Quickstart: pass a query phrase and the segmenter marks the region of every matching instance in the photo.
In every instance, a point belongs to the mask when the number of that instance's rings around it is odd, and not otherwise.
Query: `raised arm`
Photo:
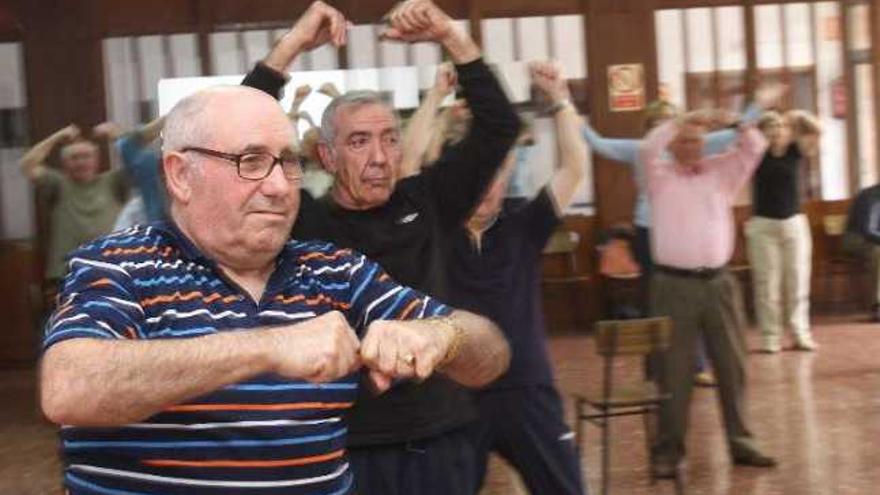
[[[792,131],[792,138],[801,154],[805,159],[806,175],[805,190],[807,198],[820,200],[821,180],[818,157],[819,157],[822,128],[818,117],[809,112],[802,110],[791,110],[784,116],[789,120]]]
[[[792,139],[797,145],[802,155],[809,158],[815,158],[819,152],[819,141],[821,137],[822,129],[818,118],[809,112],[802,110],[792,110],[786,113],[785,118],[789,121],[792,132]]]
[[[61,144],[75,139],[81,135],[80,129],[76,125],[72,124],[53,133],[32,147],[19,161],[22,172],[29,180],[35,181],[41,178],[46,170],[46,160],[54,148]]]
[[[327,96],[332,99],[337,97],[342,94],[333,82],[326,82],[319,87],[318,92]]]
[[[436,128],[439,120],[438,111],[442,102],[453,90],[457,81],[454,69],[450,64],[442,64],[438,67],[434,85],[426,93],[420,106],[410,118],[403,136],[403,145],[401,165],[401,177],[406,177],[418,173],[424,162]]]
[[[147,147],[159,137],[164,126],[165,120],[165,116],[161,116],[126,134],[120,134],[118,139],[116,139],[116,146],[122,157],[126,167],[130,169],[142,166],[157,167],[158,155]]]
[[[314,124],[308,114],[300,111],[301,106],[312,90],[310,85],[305,84],[296,88],[295,93],[288,112],[288,117],[294,127],[294,145],[298,148],[301,144],[297,128],[299,120],[304,119],[308,121],[313,128]]]
[[[788,89],[787,85],[780,83],[767,83],[762,85],[756,90],[754,101],[747,106],[740,119],[740,125],[752,125],[757,123],[764,111],[769,110],[779,103],[780,99]],[[723,153],[734,143],[738,136],[737,129],[729,128],[712,132],[706,135],[704,150],[704,155],[713,155]]]
[[[436,163],[413,180],[424,181],[440,213],[444,228],[451,229],[460,227],[479,200],[514,143],[520,128],[519,119],[494,75],[481,59],[479,48],[468,34],[454,25],[452,19],[429,0],[407,0],[393,9],[388,16],[389,26],[382,34],[385,38],[410,42],[423,41],[436,41],[442,46],[455,65],[463,95],[472,113],[471,124],[464,138],[446,150]]]
[[[92,136],[96,139],[106,141],[110,144],[124,134],[123,128],[113,121],[105,121],[93,127],[92,132]]]
[[[675,119],[670,119],[651,130],[641,144],[639,151],[640,162],[645,165],[645,175],[649,190],[655,186],[657,180],[661,179],[664,175],[672,173],[672,167],[661,166],[661,157],[663,153],[679,132],[679,121]]]
[[[741,125],[738,128],[739,135],[735,145],[729,152],[719,156],[728,158],[718,170],[728,188],[729,194],[736,194],[749,179],[759,163],[768,146],[768,142],[761,132],[753,125]]]
[[[571,204],[575,193],[585,177],[587,162],[587,146],[579,133],[584,123],[570,100],[570,95],[566,81],[562,76],[561,69],[557,63],[535,62],[528,66],[532,82],[544,93],[554,109],[554,119],[556,127],[557,144],[559,149],[559,165],[549,181],[549,192],[559,215]]]
[[[243,80],[242,84],[264,91],[276,98],[280,98],[280,93],[287,80],[287,69],[301,53],[311,50],[329,42],[337,48],[346,44],[348,23],[340,11],[319,0],[312,3],[286,34],[279,40],[270,52]]]
[[[165,116],[161,116],[149,122],[135,131],[142,143],[146,144],[154,141],[160,136],[165,123]]]
[[[133,154],[138,151],[143,150],[151,143],[160,137],[165,121],[165,116],[160,116],[144,125],[137,128],[128,133],[120,133],[115,137],[117,146],[125,159],[127,154]]]
[[[591,150],[604,158],[626,164],[630,165],[634,165],[638,157],[638,153],[640,141],[636,139],[610,138],[604,137],[597,133],[588,122],[583,122],[580,130],[581,136],[589,145]]]

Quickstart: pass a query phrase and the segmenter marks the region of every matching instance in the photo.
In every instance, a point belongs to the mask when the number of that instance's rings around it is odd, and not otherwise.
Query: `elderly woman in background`
[[[780,352],[783,327],[789,327],[794,335],[794,349],[811,351],[817,348],[810,331],[809,304],[812,243],[808,219],[802,211],[802,201],[805,196],[814,197],[818,182],[818,175],[810,164],[818,151],[818,139],[821,133],[817,118],[803,111],[791,111],[785,114],[772,111],[764,114],[757,125],[769,142],[769,146],[754,176],[753,189],[753,215],[745,227],[749,259],[752,270],[756,313],[762,337],[762,351],[768,353]]]

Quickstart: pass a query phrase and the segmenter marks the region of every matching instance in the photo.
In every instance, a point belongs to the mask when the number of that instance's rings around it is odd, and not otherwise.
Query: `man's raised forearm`
[[[440,43],[448,54],[453,62],[457,65],[467,64],[481,57],[481,51],[472,38],[466,33],[455,27],[450,32],[450,34],[441,40]]]
[[[586,144],[582,138],[580,132],[583,122],[572,103],[568,100],[561,109],[556,112],[555,119],[560,160],[559,167],[553,176],[551,186],[554,202],[560,213],[570,205],[579,186],[585,176],[588,156]]]
[[[136,130],[135,133],[142,144],[145,145],[151,143],[158,138],[164,126],[165,118],[166,117],[162,116],[153,120]]]
[[[417,173],[424,160],[433,136],[433,130],[438,120],[437,113],[444,97],[440,92],[432,88],[426,94],[422,103],[410,118],[404,133],[401,166],[401,175],[405,177]]]
[[[74,134],[78,134],[78,130],[75,126],[71,125],[56,131],[39,142],[26,152],[19,161],[20,168],[25,176],[31,180],[35,180],[39,178],[45,166],[45,162],[54,147],[66,140],[71,138]]]

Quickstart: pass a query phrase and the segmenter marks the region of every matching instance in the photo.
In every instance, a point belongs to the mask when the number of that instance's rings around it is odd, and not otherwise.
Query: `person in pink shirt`
[[[670,316],[674,327],[671,348],[657,363],[659,378],[673,397],[661,407],[658,434],[652,450],[652,473],[659,478],[675,477],[685,453],[684,444],[687,428],[687,415],[693,384],[693,366],[696,341],[701,334],[716,374],[730,453],[735,464],[762,467],[776,466],[776,459],[760,453],[746,424],[744,397],[746,377],[744,362],[746,351],[743,333],[742,293],[736,279],[726,268],[734,249],[735,227],[732,209],[736,196],[755,170],[767,146],[766,138],[752,125],[739,125],[737,141],[725,153],[703,156],[703,141],[706,131],[716,126],[732,126],[734,116],[722,111],[698,111],[663,124],[649,133],[640,150],[641,158],[645,165],[649,199],[652,207],[652,254],[656,263],[650,291],[652,314]]]

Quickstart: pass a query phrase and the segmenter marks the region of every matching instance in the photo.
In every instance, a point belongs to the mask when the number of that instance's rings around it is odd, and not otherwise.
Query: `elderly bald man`
[[[61,431],[65,487],[73,494],[139,493],[340,494],[352,492],[353,479],[345,453],[346,431],[343,415],[355,402],[361,373],[368,373],[378,391],[386,389],[395,381],[422,380],[437,372],[466,385],[484,385],[505,370],[510,354],[503,337],[489,320],[447,306],[391,280],[380,267],[356,252],[327,243],[288,240],[297,215],[302,167],[290,146],[293,130],[277,101],[261,92],[245,87],[220,87],[200,92],[179,102],[167,117],[163,147],[163,164],[170,207],[170,221],[114,233],[78,249],[71,256],[58,307],[47,327],[41,379],[42,405],[49,419],[64,426]]]

